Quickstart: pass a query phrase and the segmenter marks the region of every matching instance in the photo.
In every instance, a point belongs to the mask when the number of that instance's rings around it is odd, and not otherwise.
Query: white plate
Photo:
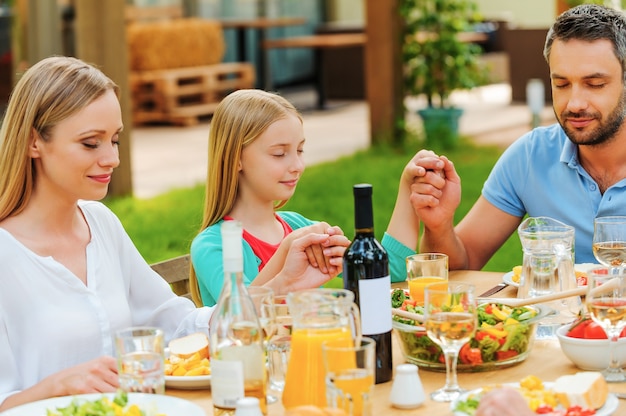
[[[594,267],[599,266],[599,264],[589,263],[584,263],[580,264],[575,264],[574,268],[575,268],[576,271],[582,272],[586,272],[590,269]],[[510,271],[503,276],[503,281],[509,285],[516,287],[519,287],[519,283],[512,280],[512,279],[514,275],[513,271]]]
[[[169,388],[176,389],[193,390],[202,389],[206,389],[210,388],[211,384],[211,375],[193,376],[171,376],[165,375],[165,386]],[[169,357],[169,348],[165,348],[165,357]]]
[[[610,392],[605,403],[601,408],[596,410],[595,416],[610,416],[619,408],[619,399],[613,394]],[[481,393],[483,389],[478,389],[472,390],[463,394],[457,399],[451,403],[450,408],[455,416],[469,416],[467,413],[459,411],[454,411],[455,408],[458,402],[466,400],[471,395],[476,395]],[[506,383],[502,385],[515,388],[519,387],[519,383]],[[543,382],[545,389],[550,389],[554,383],[551,382]]]
[[[171,416],[205,416],[206,414],[202,408],[192,402],[179,398],[162,395],[135,393],[128,393],[129,404],[137,404],[142,410],[155,409],[154,414],[161,413]],[[4,412],[0,413],[3,416],[45,416],[47,409],[54,409],[67,406],[75,398],[86,401],[97,400],[105,396],[112,398],[115,393],[97,394],[92,394],[58,397],[30,403],[10,409]],[[150,415],[153,413],[146,413]]]
[[[211,384],[211,375],[206,375],[204,376],[165,376],[165,384],[167,388],[178,389],[194,390],[199,389],[206,389],[210,388]]]

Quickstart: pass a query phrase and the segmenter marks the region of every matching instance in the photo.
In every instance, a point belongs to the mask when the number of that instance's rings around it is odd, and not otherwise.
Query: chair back
[[[191,299],[189,288],[190,258],[189,254],[165,260],[151,265],[152,269],[158,273],[165,281],[169,283],[172,288],[173,292],[180,296],[183,296]]]

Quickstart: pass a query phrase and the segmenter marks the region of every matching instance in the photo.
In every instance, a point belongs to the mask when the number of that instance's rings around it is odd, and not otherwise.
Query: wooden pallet
[[[238,89],[253,88],[255,82],[254,67],[248,63],[221,63],[212,65],[171,69],[147,71],[133,71],[130,75],[133,120],[134,124],[143,124],[153,122],[162,122],[186,126],[198,123],[198,117],[211,115],[221,100],[229,93]]]

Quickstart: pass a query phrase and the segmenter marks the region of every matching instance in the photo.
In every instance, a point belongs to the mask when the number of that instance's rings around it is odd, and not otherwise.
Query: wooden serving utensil
[[[403,317],[401,318],[411,319],[417,322],[423,322],[425,317],[421,314],[419,314],[399,309],[400,308],[392,308],[392,314],[398,316]]]

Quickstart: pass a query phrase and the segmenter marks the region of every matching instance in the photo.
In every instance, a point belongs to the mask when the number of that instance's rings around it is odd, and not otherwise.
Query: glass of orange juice
[[[408,285],[411,298],[419,305],[424,305],[424,290],[426,286],[430,284],[448,280],[448,255],[440,253],[421,253],[406,257],[407,279]]]
[[[322,343],[322,354],[324,363],[327,405],[332,408],[343,409],[348,416],[372,416],[372,403],[371,392],[374,384],[376,344],[372,338],[362,336],[359,341],[349,344],[340,340],[330,340]]]

